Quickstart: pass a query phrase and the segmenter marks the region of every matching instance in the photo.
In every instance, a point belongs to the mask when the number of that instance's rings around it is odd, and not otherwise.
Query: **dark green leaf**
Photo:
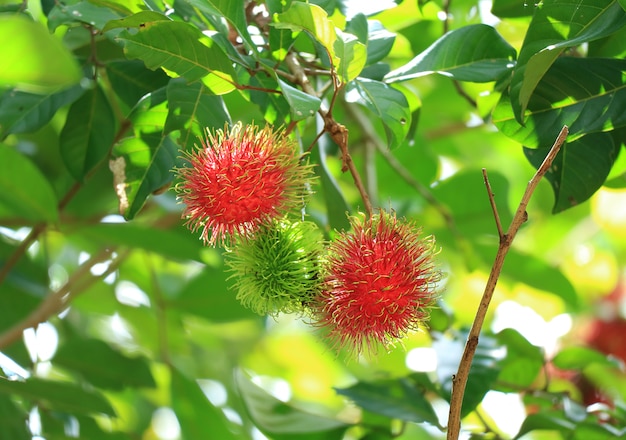
[[[71,105],[66,121],[60,136],[60,151],[64,162],[70,173],[76,180],[81,181],[108,153],[112,145],[115,134],[115,117],[108,101],[100,86],[96,86],[85,92],[80,98]]]
[[[74,25],[77,23],[83,23],[92,26],[97,29],[103,29],[108,21],[119,19],[125,14],[131,13],[129,10],[119,12],[107,7],[97,5],[93,2],[83,1],[72,4],[68,4],[57,2],[48,15],[48,27],[53,31],[62,25]]]
[[[492,4],[491,13],[496,16],[502,18],[522,17],[527,16],[532,16],[536,9],[537,5],[529,2],[516,0],[494,0]]]
[[[173,179],[172,170],[174,166],[178,152],[177,145],[167,135],[145,133],[138,136],[126,139],[117,144],[113,151],[113,158],[110,162],[109,166],[114,176],[115,189],[118,196],[120,213],[127,219],[132,219],[140,210],[149,196],[167,186]]]
[[[348,388],[336,389],[338,394],[348,397],[357,405],[371,412],[384,415],[390,418],[417,423],[427,422],[438,426],[438,418],[432,406],[422,391],[414,383],[406,379],[388,380],[373,382],[360,382]]]
[[[403,93],[381,82],[367,79],[359,79],[353,81],[346,86],[346,101],[353,103],[357,103],[367,108],[374,113],[374,115],[382,120],[388,143],[389,148],[393,149],[400,145],[404,140],[409,130],[411,123],[411,114],[408,102]]]
[[[207,129],[212,131],[219,128],[223,128],[226,123],[230,124],[231,119],[221,97],[209,93],[202,83],[187,84],[184,79],[172,79],[167,87],[168,113],[164,128],[164,133],[169,133],[175,130],[181,130],[181,136],[177,142],[185,148],[190,148],[195,144],[200,145],[199,138],[205,138]]]
[[[343,438],[343,434],[349,425],[335,419],[307,413],[275,398],[253,383],[240,369],[236,374],[236,382],[250,416],[260,430],[275,440],[288,440],[292,439],[303,440],[338,440]]]
[[[544,0],[536,10],[528,30],[514,70],[510,91],[512,108],[515,119],[521,123],[526,119],[525,111],[538,84],[563,50],[607,36],[626,25],[626,12],[621,8],[616,0],[585,0],[566,2],[559,0]]]
[[[129,58],[143,60],[148,68],[153,69],[161,68],[174,72],[190,81],[201,79],[211,92],[218,95],[231,92],[235,87],[235,71],[230,61],[224,52],[209,38],[202,34],[200,30],[188,23],[169,21],[159,21],[140,29],[136,33],[132,34],[127,31],[122,32],[118,38],[125,43],[124,51]]]
[[[190,440],[195,439],[218,440],[235,440],[236,436],[231,430],[228,422],[222,411],[212,405],[196,382],[189,379],[176,369],[171,367],[171,404],[180,425],[183,438]]]
[[[609,131],[616,128],[626,126],[626,115],[621,104],[626,98],[626,60],[610,59],[594,59],[562,57],[556,61],[542,79],[528,103],[524,126],[517,122],[512,109],[509,96],[503,95],[493,114],[494,123],[503,133],[528,147],[538,148],[551,146],[563,125],[567,125],[569,129],[568,141],[572,141],[590,133],[602,131]]]
[[[498,33],[492,26],[481,24],[467,26],[451,31],[439,39],[426,50],[405,65],[391,72],[385,76],[385,81],[389,82],[402,81],[432,73],[439,73],[461,81],[482,82],[488,82],[498,80],[511,71],[514,65],[515,51]]]
[[[88,381],[97,387],[120,390],[126,387],[152,387],[156,385],[150,371],[149,365],[145,358],[139,357],[129,357],[107,345],[104,341],[97,339],[81,339],[73,338],[61,345],[53,358],[55,364],[80,374]]]
[[[59,39],[49,33],[41,23],[31,20],[24,15],[12,14],[0,15],[0,41],[11,43],[0,45],[0,58],[3,62],[0,66],[0,87],[16,87],[22,90],[38,93],[49,93],[76,84],[82,77],[82,73],[77,62]]]
[[[119,61],[111,61],[106,64],[107,77],[109,78],[112,88],[120,99],[131,108],[135,106],[140,99],[147,94],[167,85],[169,78],[163,71],[159,70],[155,71],[147,69],[142,61],[136,60],[121,60]]]
[[[552,213],[557,213],[582,203],[592,196],[603,184],[608,176],[616,156],[615,146],[612,137],[607,133],[594,133],[565,144],[553,162],[545,177],[550,183],[555,195],[555,201]],[[524,148],[524,153],[536,169],[540,166],[550,148],[534,149]]]
[[[318,111],[322,101],[318,98],[301,91],[291,86],[278,78],[278,83],[283,93],[284,98],[286,99],[290,106],[290,110],[292,120],[297,121],[313,116]]]
[[[566,370],[581,370],[592,364],[598,364],[608,366],[616,366],[615,361],[610,360],[606,355],[590,348],[573,346],[562,349],[552,360],[553,364],[558,368]]]
[[[0,96],[0,140],[5,138],[9,134],[34,132],[47,124],[61,107],[75,101],[84,91],[79,85],[60,92],[44,95],[18,91],[13,89],[7,91]]]
[[[200,274],[194,278],[185,286],[180,294],[169,302],[170,306],[184,312],[205,318],[213,322],[228,322],[246,319],[255,319],[259,316],[241,305],[236,298],[236,293],[229,288],[228,275],[223,268],[217,270],[206,266]]]
[[[14,216],[30,221],[43,221],[54,223],[58,221],[57,199],[54,190],[48,181],[31,161],[11,147],[0,144],[0,205]]]
[[[17,395],[36,404],[41,408],[79,414],[102,414],[115,416],[115,412],[110,403],[99,393],[95,391],[85,389],[73,383],[52,381],[36,378],[30,378],[25,381],[10,381],[0,377],[0,393],[11,394]]]
[[[497,340],[506,347],[507,351],[505,358],[499,362],[500,370],[498,377],[498,382],[502,384],[502,390],[512,392],[531,387],[544,365],[544,354],[542,349],[532,344],[519,333],[516,330],[508,328],[503,330],[496,335]]]
[[[31,440],[32,436],[27,428],[27,414],[16,405],[9,396],[4,395],[0,395],[0,438],[9,440]]]
[[[278,125],[282,125],[291,113],[291,107],[285,98],[283,94],[271,93],[267,93],[255,90],[250,90],[250,97],[252,102],[259,106],[264,115],[264,119],[270,123]],[[279,87],[278,81],[268,74],[261,72],[250,79],[250,84],[256,87],[260,87],[271,90],[277,90]]]
[[[371,20],[367,22],[368,26],[367,47],[367,65],[371,65],[384,59],[390,52],[394,44],[396,37],[396,35],[384,28],[380,22],[375,20]]]

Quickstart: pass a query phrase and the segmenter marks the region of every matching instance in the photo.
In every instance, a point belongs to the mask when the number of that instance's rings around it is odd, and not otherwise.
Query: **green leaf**
[[[108,7],[98,5],[88,1],[80,1],[73,4],[68,4],[57,2],[48,15],[48,26],[51,31],[55,31],[59,26],[66,25],[72,26],[77,24],[84,24],[92,26],[96,29],[103,29],[109,21],[118,19],[124,15],[131,12],[125,8],[123,12],[114,10]]]
[[[122,32],[118,38],[124,42],[124,51],[129,59],[142,59],[148,68],[153,69],[161,68],[186,78],[189,82],[201,79],[211,92],[218,95],[228,93],[235,89],[235,71],[230,61],[226,55],[213,40],[203,35],[199,29],[188,23],[169,21],[158,21],[139,29],[134,35],[127,31]]]
[[[518,439],[532,431],[539,430],[560,431],[558,432],[567,433],[573,431],[577,425],[571,421],[567,420],[563,414],[555,411],[531,414],[527,416],[514,439]]]
[[[500,371],[498,375],[498,382],[502,384],[501,389],[506,392],[514,392],[520,389],[525,389],[531,387],[544,366],[544,355],[542,349],[532,344],[514,329],[509,328],[503,330],[496,335],[497,340],[506,348],[506,357],[499,363]]]
[[[338,63],[335,67],[338,74],[343,83],[347,83],[358,77],[366,64],[367,56],[367,50],[365,45],[360,42],[354,35],[338,31],[334,46],[334,52],[338,59]]]
[[[275,398],[253,383],[242,371],[238,370],[236,374],[236,383],[252,420],[263,433],[275,440],[339,440],[343,438],[343,434],[349,425],[335,419],[307,413]]]
[[[0,393],[17,395],[34,403],[41,408],[57,411],[80,414],[103,414],[115,417],[115,412],[108,400],[96,391],[83,388],[76,384],[67,382],[51,381],[33,377],[23,381],[10,381],[0,377]]]
[[[15,440],[31,440],[32,436],[27,428],[25,421],[28,417],[27,414],[14,403],[9,396],[0,395],[0,438]]]
[[[384,78],[386,82],[402,81],[433,73],[438,73],[460,81],[483,82],[497,81],[510,72],[514,65],[515,51],[499,34],[492,26],[481,24],[465,26],[452,31],[437,40],[426,50],[405,65],[388,73]]]
[[[406,378],[401,379],[385,380],[373,382],[360,382],[350,387],[336,390],[338,394],[345,396],[352,400],[355,404],[368,411],[395,419],[416,423],[427,422],[438,426],[438,418],[432,406],[424,394],[416,385]]]
[[[228,322],[246,319],[258,319],[258,315],[249,309],[242,306],[236,298],[236,293],[230,289],[227,280],[227,275],[222,268],[217,270],[206,266],[201,273],[190,281],[176,297],[168,302],[170,306],[184,312],[204,318],[212,322]]]
[[[181,135],[178,141],[184,148],[191,148],[194,144],[199,144],[198,138],[205,138],[207,129],[213,130],[217,128],[223,128],[225,124],[231,122],[230,116],[221,97],[209,93],[202,83],[187,84],[184,79],[172,79],[167,87],[168,113],[164,128],[164,133],[169,133],[175,130],[181,130]]]
[[[84,91],[79,85],[60,92],[49,94],[35,94],[12,89],[7,91],[0,96],[0,140],[11,134],[34,132],[48,123],[60,108],[75,101]]]
[[[328,53],[335,67],[339,64],[334,52],[335,44],[337,37],[335,26],[329,18],[327,13],[320,7],[314,4],[298,2],[293,2],[290,8],[284,12],[274,15],[274,26],[279,29],[289,29],[295,32],[305,31],[322,44]]]
[[[225,17],[234,27],[238,32],[241,37],[247,44],[248,48],[257,51],[257,46],[253,41],[248,31],[248,24],[244,7],[244,2],[228,0],[205,0],[219,13],[216,15]],[[198,3],[198,1],[192,1],[191,4]]]
[[[620,104],[626,99],[626,60],[610,59],[593,59],[560,57],[541,80],[528,104],[525,124],[521,125],[515,118],[508,95],[503,95],[493,114],[494,123],[504,134],[529,147],[538,148],[551,146],[563,125],[567,125],[569,129],[568,141],[572,141],[590,133],[602,131],[609,131],[616,128],[626,126],[626,114]]]
[[[228,421],[221,410],[212,405],[196,382],[189,379],[176,369],[170,367],[171,377],[171,404],[180,425],[183,439],[203,439],[236,440],[235,434],[230,430]]]
[[[389,31],[378,21],[374,20],[369,20],[367,23],[368,27],[367,44],[367,66],[372,65],[382,60],[390,53],[396,39],[396,34]]]
[[[560,0],[545,0],[537,8],[526,34],[514,71],[510,89],[511,103],[515,119],[521,123],[526,119],[525,113],[535,89],[552,64],[565,49],[605,37],[626,25],[626,13],[615,0],[581,0],[564,2]]]
[[[57,199],[54,190],[48,181],[31,161],[11,147],[0,144],[0,205],[10,211],[13,215],[33,222],[42,221],[53,223],[58,221]]]
[[[162,21],[171,21],[171,19],[161,13],[154,11],[141,11],[130,16],[119,19],[109,21],[102,29],[103,33],[113,29],[126,28],[137,28],[148,25],[155,22]]]
[[[381,82],[362,78],[349,83],[346,88],[346,102],[357,103],[367,108],[374,113],[374,115],[382,120],[388,142],[389,148],[393,149],[400,145],[404,140],[409,130],[411,123],[411,114],[408,102],[403,93]]]
[[[132,219],[141,209],[150,195],[163,189],[173,180],[172,170],[175,164],[178,151],[178,147],[170,137],[157,133],[151,134],[145,133],[134,137],[125,139],[115,145],[109,167],[113,173],[115,189],[118,196],[120,213],[128,220]]]
[[[143,62],[136,60],[119,60],[117,61],[111,61],[106,64],[106,68],[107,76],[116,95],[127,105],[131,108],[135,106],[142,97],[151,92],[167,85],[170,78],[163,71],[159,70],[153,71],[146,68]]]
[[[80,181],[103,160],[111,148],[115,134],[115,117],[108,101],[100,86],[96,86],[86,92],[76,101],[70,107],[64,127],[60,135],[60,150],[63,161],[71,174],[76,180]]]
[[[291,107],[285,98],[283,94],[271,93],[262,92],[257,90],[250,90],[250,100],[258,106],[263,113],[264,119],[270,123],[277,125],[282,125],[291,113]],[[252,86],[273,90],[277,90],[279,86],[277,79],[265,72],[260,72],[249,79]]]
[[[518,0],[494,0],[492,4],[491,13],[500,18],[507,18],[532,16],[537,6],[531,3],[525,2],[521,2]]]
[[[80,339],[74,338],[67,341],[59,347],[53,359],[55,364],[78,373],[95,386],[115,390],[121,390],[126,387],[155,387],[155,382],[152,376],[148,362],[142,357],[129,357],[114,349],[103,341],[98,339]]]
[[[321,104],[321,99],[317,98],[291,86],[278,78],[278,82],[285,98],[289,104],[291,117],[293,121],[296,121],[304,119],[308,117],[314,116],[319,109]]]
[[[462,234],[475,240],[482,235],[491,235],[496,234],[495,224],[493,218],[492,210],[486,195],[483,174],[477,170],[471,171],[462,171],[441,182],[433,188],[433,193],[438,200],[448,206],[452,211],[456,225]],[[503,227],[510,224],[512,217],[508,204],[509,183],[503,175],[497,172],[489,172],[489,178]],[[485,193],[485,198],[476,196]]]
[[[593,364],[598,364],[611,367],[616,366],[616,361],[610,359],[604,354],[591,348],[576,346],[563,348],[552,360],[553,365],[559,369],[568,370],[582,370]]]
[[[552,212],[556,213],[566,210],[587,200],[602,186],[608,176],[617,154],[613,139],[609,133],[593,133],[566,144],[562,147],[545,176],[550,183],[555,195],[555,201]],[[550,148],[536,149],[523,148],[525,155],[536,169],[540,166]]]
[[[51,35],[40,23],[31,20],[22,15],[0,15],[0,41],[11,42],[0,46],[0,58],[3,62],[0,66],[0,87],[16,87],[21,90],[37,93],[47,93],[68,87],[79,82],[82,77],[82,73],[78,64],[72,55],[55,36]]]

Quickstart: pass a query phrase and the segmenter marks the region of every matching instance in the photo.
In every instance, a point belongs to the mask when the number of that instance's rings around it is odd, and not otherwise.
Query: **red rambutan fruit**
[[[226,127],[213,133],[207,131],[207,137],[201,140],[201,146],[186,154],[189,165],[177,170],[181,182],[177,187],[179,198],[185,205],[183,217],[187,219],[186,225],[193,231],[201,230],[201,237],[206,244],[213,245],[227,243],[235,236],[247,236],[265,222],[282,217],[284,213],[303,204],[309,182],[313,174],[311,166],[302,163],[297,144],[286,136],[282,130],[275,131],[270,126],[260,129],[256,126],[237,123],[230,130]]]
[[[415,225],[397,220],[395,215],[381,211],[371,218],[355,217],[351,219],[352,231],[341,233],[329,247],[325,280],[325,288],[317,298],[314,308],[321,327],[328,329],[330,337],[338,348],[346,348],[352,353],[375,352],[378,342],[387,348],[409,331],[414,330],[427,318],[428,309],[436,301],[435,284],[440,278],[440,272],[435,269],[433,261],[434,241],[432,237],[421,237],[421,229]]]

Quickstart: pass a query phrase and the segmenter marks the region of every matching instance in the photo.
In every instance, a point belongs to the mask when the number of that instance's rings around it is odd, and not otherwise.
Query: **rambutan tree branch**
[[[456,374],[452,377],[452,389],[448,423],[447,440],[458,440],[461,426],[461,413],[463,398],[473,358],[478,345],[480,333],[498,280],[502,269],[505,258],[520,227],[528,218],[526,208],[539,182],[548,170],[565,141],[568,134],[568,129],[565,125],[561,130],[548,154],[528,184],[507,232],[503,233],[499,229],[500,241],[497,253],[482,297],[466,342],[465,348]],[[497,212],[495,204],[492,200],[490,184],[487,187],[494,212]],[[499,217],[496,213],[496,222],[499,223]],[[489,180],[485,177],[486,183]]]
[[[349,152],[348,145],[348,131],[346,127],[335,120],[332,115],[331,110],[323,104],[320,107],[319,112],[324,122],[324,131],[318,135],[318,139],[325,131],[341,149],[343,165],[342,169],[344,172],[349,170],[363,201],[365,209],[370,218],[373,214],[373,207],[362,180]],[[285,58],[285,62],[293,76],[295,81],[302,89],[306,93],[313,96],[318,96],[317,92],[309,80],[304,70],[293,53],[289,53]],[[337,90],[335,90],[333,96],[333,104],[336,97]]]

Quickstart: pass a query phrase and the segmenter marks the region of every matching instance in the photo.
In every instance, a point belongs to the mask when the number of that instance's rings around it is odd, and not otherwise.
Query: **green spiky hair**
[[[280,313],[302,312],[310,302],[320,291],[322,284],[320,269],[324,251],[322,234],[316,225],[310,222],[293,222],[283,219],[263,225],[252,237],[238,242],[232,250],[227,251],[226,262],[231,273],[229,280],[234,280],[233,288],[237,290],[237,299],[245,306],[262,315],[276,315]]]

